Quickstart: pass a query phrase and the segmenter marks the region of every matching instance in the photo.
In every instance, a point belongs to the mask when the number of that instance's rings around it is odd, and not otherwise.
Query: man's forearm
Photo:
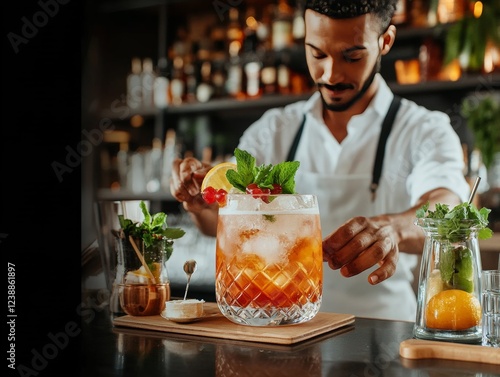
[[[400,251],[416,254],[420,254],[423,250],[424,234],[420,228],[414,224],[417,209],[429,201],[429,209],[433,210],[436,203],[447,204],[452,208],[461,203],[460,198],[454,193],[446,189],[436,189],[422,196],[417,203],[413,207],[402,213],[388,215],[392,224],[400,239],[399,246]]]

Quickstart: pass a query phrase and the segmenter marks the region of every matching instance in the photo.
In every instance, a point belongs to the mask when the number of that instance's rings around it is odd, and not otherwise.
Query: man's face
[[[343,111],[347,109],[361,98],[371,84],[374,76],[378,72],[381,55],[381,44],[382,40],[378,24],[373,16],[369,14],[349,19],[334,19],[310,10],[306,10],[305,17],[306,33],[305,44],[307,64],[312,78],[317,85],[326,107],[333,111]]]

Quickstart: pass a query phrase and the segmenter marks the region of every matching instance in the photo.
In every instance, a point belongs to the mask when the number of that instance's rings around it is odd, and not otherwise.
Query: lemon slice
[[[224,162],[216,165],[208,171],[202,182],[201,191],[205,190],[208,187],[212,187],[216,189],[225,189],[228,193],[233,186],[229,182],[226,177],[226,172],[229,170],[237,170],[237,165],[233,163],[229,162]]]

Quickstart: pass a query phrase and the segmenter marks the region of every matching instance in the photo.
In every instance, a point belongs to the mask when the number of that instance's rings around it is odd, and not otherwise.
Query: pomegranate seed
[[[282,187],[278,184],[273,184],[273,189],[271,189],[270,193],[274,195],[277,195],[282,193]]]
[[[215,200],[220,206],[224,206],[226,202],[226,199],[227,191],[223,189],[220,189],[216,191],[215,196]]]
[[[216,199],[216,190],[212,187],[210,186],[205,188],[202,193],[202,197],[207,204],[211,204],[215,203]]]

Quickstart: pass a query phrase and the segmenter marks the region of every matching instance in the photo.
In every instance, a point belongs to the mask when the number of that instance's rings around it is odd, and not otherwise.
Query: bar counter
[[[106,307],[97,307],[83,320],[83,367],[82,376],[168,376],[183,377],[210,376],[227,377],[295,376],[306,377],[335,376],[405,376],[468,376],[481,377],[500,376],[497,365],[483,363],[433,359],[413,360],[399,357],[399,342],[411,338],[413,323],[409,322],[363,318],[356,318],[353,324],[293,345],[281,345],[219,339],[113,326],[112,320]]]

